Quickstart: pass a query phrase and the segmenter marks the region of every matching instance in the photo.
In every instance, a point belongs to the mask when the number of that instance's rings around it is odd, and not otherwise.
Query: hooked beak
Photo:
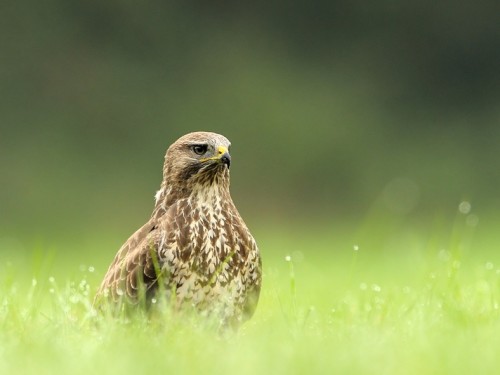
[[[229,169],[231,162],[231,157],[227,148],[223,146],[219,146],[217,149],[217,152],[215,156],[199,160],[203,162],[211,160],[217,161],[224,164],[228,166]]]
[[[222,163],[227,165],[229,169],[231,162],[231,157],[227,148],[223,146],[219,146],[218,149],[218,155],[217,157]]]

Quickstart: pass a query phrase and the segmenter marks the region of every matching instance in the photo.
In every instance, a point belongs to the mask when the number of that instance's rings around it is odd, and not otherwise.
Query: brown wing
[[[262,264],[259,250],[253,238],[247,228],[248,242],[250,242],[250,249],[247,259],[247,266],[246,277],[249,281],[246,301],[243,308],[243,319],[250,319],[253,315],[257,306],[260,295],[262,276]]]
[[[226,232],[231,233],[231,237],[237,237],[239,242],[238,247],[242,250],[241,255],[244,259],[242,264],[238,267],[242,272],[246,287],[245,298],[243,305],[243,319],[246,320],[252,317],[256,309],[260,294],[262,277],[262,266],[260,252],[256,243],[252,235],[234,205],[226,207],[225,213],[228,217],[227,222],[231,222],[231,228]]]
[[[262,269],[262,265],[260,256],[258,256],[257,261],[254,265],[254,270],[250,273],[255,273],[255,277],[254,281],[247,292],[247,298],[243,310],[243,315],[244,319],[250,319],[253,315],[257,306],[259,300],[261,287]]]
[[[155,220],[151,219],[128,239],[121,248],[110,266],[98,291],[93,304],[99,305],[103,300],[107,300],[111,302],[118,302],[125,298],[132,302],[137,302],[141,290],[146,292],[154,289],[158,279],[157,272],[162,268],[158,261],[159,233]]]

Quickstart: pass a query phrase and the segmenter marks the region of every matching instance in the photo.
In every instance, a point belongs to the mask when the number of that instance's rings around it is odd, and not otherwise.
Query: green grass
[[[485,374],[498,372],[500,340],[500,268],[494,219],[472,229],[460,214],[450,226],[431,224],[428,231],[412,225],[388,225],[388,221],[371,221],[371,225],[357,225],[355,231],[329,224],[306,231],[294,230],[254,231],[264,255],[264,281],[261,299],[255,316],[238,331],[221,334],[197,317],[170,314],[150,319],[140,317],[116,319],[95,315],[91,308],[92,297],[115,249],[94,248],[91,252],[76,248],[74,253],[43,249],[28,251],[26,257],[10,255],[2,248],[3,264],[0,275],[0,374],[176,373],[230,374],[307,374],[311,373],[368,374]]]

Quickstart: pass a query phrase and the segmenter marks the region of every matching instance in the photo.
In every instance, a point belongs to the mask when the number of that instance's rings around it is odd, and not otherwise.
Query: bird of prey
[[[234,205],[229,191],[230,143],[224,136],[209,132],[194,132],[183,136],[170,146],[166,152],[161,186],[155,197],[156,202],[151,218],[123,244],[109,268],[96,295],[95,305],[118,306],[126,301],[127,305],[138,305],[141,296],[150,302],[158,297],[158,293],[163,293],[177,310],[185,306],[191,306],[206,315],[216,315],[224,325],[236,325],[252,316],[258,300],[261,284],[261,262],[260,253],[255,241]]]

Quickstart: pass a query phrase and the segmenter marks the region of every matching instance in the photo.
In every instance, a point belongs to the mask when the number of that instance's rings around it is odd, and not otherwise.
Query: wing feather
[[[126,296],[131,302],[137,302],[141,288],[148,291],[155,287],[158,277],[156,270],[155,263],[158,258],[159,244],[159,231],[153,220],[150,220],[131,236],[121,248],[110,266],[102,283],[96,295],[95,304],[99,304],[104,297],[108,297],[114,302],[118,302]]]

